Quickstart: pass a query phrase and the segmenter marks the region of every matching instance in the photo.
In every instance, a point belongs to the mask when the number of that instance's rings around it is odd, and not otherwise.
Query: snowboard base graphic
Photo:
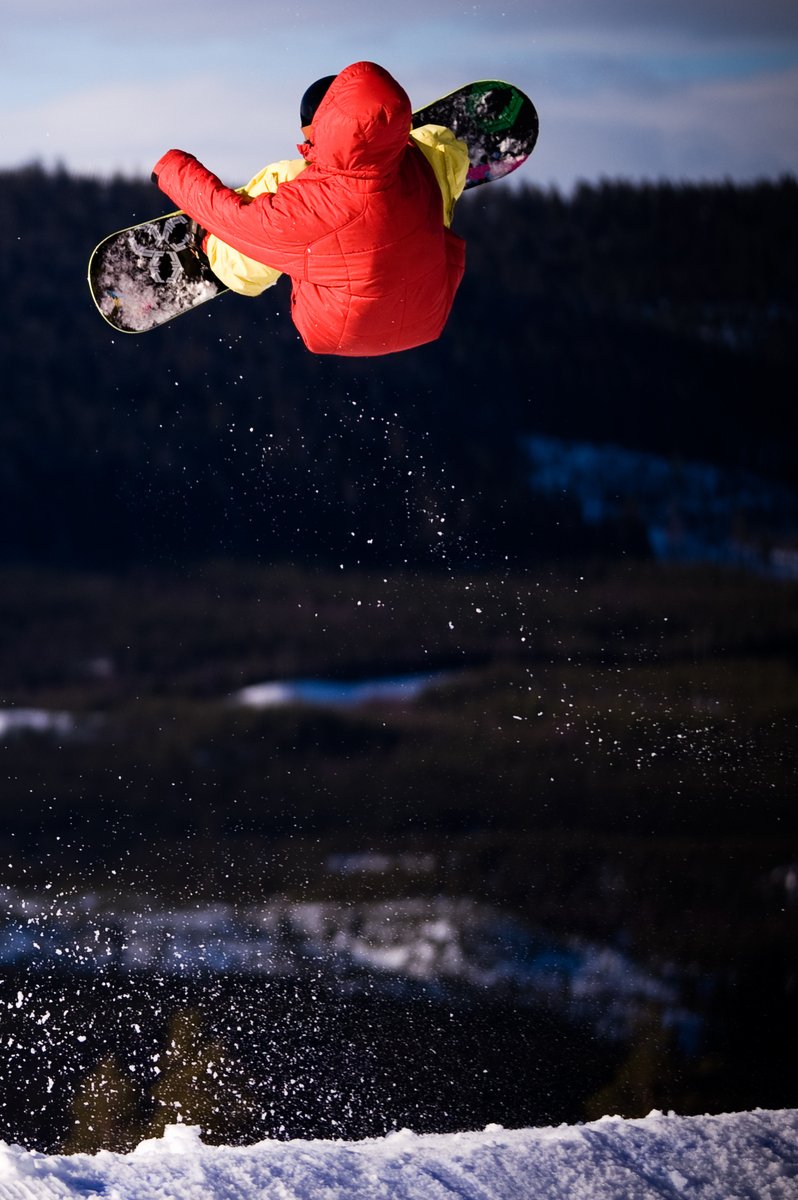
[[[503,177],[520,167],[532,153],[538,137],[539,125],[537,112],[530,98],[513,85],[499,81],[480,81],[463,87],[413,113],[413,129],[426,124],[442,125],[452,130],[456,137],[466,142],[469,148],[469,167],[465,190]]]
[[[184,213],[176,212],[113,233],[97,245],[89,260],[88,281],[92,297],[103,318],[119,332],[140,333],[154,329],[226,292],[225,286],[215,277],[200,246],[195,223]],[[456,90],[413,114],[413,128],[432,123],[445,126],[470,147],[466,190],[503,177],[517,169],[531,154],[538,137],[538,117],[532,101],[513,85],[498,81],[479,81]]]
[[[105,239],[93,252],[89,265],[89,286],[94,301],[102,316],[118,331],[130,333],[145,332],[159,326],[217,296],[227,290],[212,272],[195,236],[195,225],[185,213],[177,212],[121,231]]]

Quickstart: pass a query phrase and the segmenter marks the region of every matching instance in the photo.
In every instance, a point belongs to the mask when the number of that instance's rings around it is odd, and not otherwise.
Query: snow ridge
[[[633,1121],[609,1116],[588,1125],[509,1131],[493,1124],[478,1134],[416,1135],[406,1129],[375,1139],[352,1143],[316,1141],[266,1142],[242,1148],[205,1146],[196,1127],[175,1124],[161,1138],[146,1141],[130,1154],[46,1156],[0,1142],[0,1200],[68,1200],[72,1197],[103,1196],[111,1200],[247,1200],[272,1196],[287,1200],[394,1200],[434,1200],[438,1197],[467,1200],[671,1200],[689,1196],[693,1200],[794,1200],[798,1193],[798,1109],[695,1117],[666,1116],[657,1112]]]

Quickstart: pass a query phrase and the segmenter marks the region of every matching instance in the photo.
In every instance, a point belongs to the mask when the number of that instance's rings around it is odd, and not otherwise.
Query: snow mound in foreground
[[[798,1109],[697,1117],[666,1116],[656,1112],[636,1121],[607,1117],[588,1125],[511,1131],[490,1125],[481,1133],[418,1136],[407,1130],[356,1143],[314,1141],[266,1142],[242,1148],[204,1146],[198,1128],[179,1125],[168,1128],[163,1139],[144,1141],[132,1154],[46,1156],[0,1142],[0,1200],[67,1200],[71,1197],[103,1196],[113,1200],[253,1200],[257,1197],[279,1196],[282,1200],[383,1200],[387,1197],[427,1200],[443,1196],[465,1200],[612,1200],[689,1196],[695,1200],[726,1200],[755,1196],[760,1200],[794,1200],[798,1193],[798,1113]]]

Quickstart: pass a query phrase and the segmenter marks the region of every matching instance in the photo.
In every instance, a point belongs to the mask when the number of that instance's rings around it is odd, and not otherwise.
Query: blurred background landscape
[[[180,1115],[222,1142],[269,1136],[366,1136],[405,1124],[420,1131],[543,1123],[672,1108],[684,1114],[797,1104],[798,831],[795,748],[798,683],[798,497],[794,400],[798,322],[795,180],[746,185],[596,184],[572,192],[492,186],[463,199],[455,226],[468,242],[468,273],[444,338],[415,352],[374,362],[314,359],[297,342],[283,284],[254,304],[229,295],[147,337],[116,335],[94,311],[83,278],[100,234],[164,211],[154,188],[125,178],[100,181],[30,166],[0,175],[0,225],[4,228],[0,493],[0,755],[0,1137],[45,1149],[125,1148]]]

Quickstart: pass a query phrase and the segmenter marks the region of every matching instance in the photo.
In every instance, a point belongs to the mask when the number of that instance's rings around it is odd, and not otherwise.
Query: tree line
[[[383,360],[317,358],[304,351],[289,320],[287,281],[255,302],[229,295],[148,335],[130,337],[112,331],[93,308],[84,279],[90,251],[107,232],[163,212],[163,198],[143,181],[81,178],[33,167],[0,174],[0,217],[8,239],[0,269],[6,317],[0,330],[4,394],[0,412],[0,503],[4,515],[0,560],[67,565],[114,565],[225,556],[370,565],[517,561],[570,551],[629,549],[629,531],[586,531],[565,500],[544,508],[529,493],[519,435],[534,432],[621,444],[685,459],[699,457],[790,479],[796,450],[788,401],[796,363],[796,180],[750,185],[585,185],[568,197],[530,187],[491,186],[462,198],[455,227],[468,241],[468,269],[450,324],[438,343]]]

